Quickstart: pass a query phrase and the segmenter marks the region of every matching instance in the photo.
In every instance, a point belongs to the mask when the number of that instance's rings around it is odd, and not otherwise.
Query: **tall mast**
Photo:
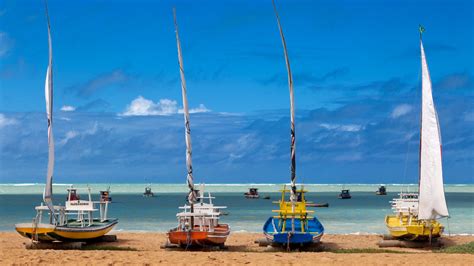
[[[295,120],[294,99],[293,80],[291,70],[289,58],[287,50],[286,43],[279,17],[274,0],[272,2],[277,20],[279,30],[281,38],[284,51],[285,59],[288,75],[288,82],[290,97],[290,109],[291,131],[291,144],[290,148],[291,164],[291,195],[290,199],[293,204],[296,200],[296,174],[295,141]]]
[[[179,66],[180,70],[181,83],[183,108],[185,127],[186,154],[187,178],[187,184],[189,189],[188,200],[191,207],[191,212],[195,211],[194,210],[194,204],[196,201],[196,192],[194,188],[193,178],[192,157],[191,135],[190,131],[189,112],[187,97],[186,88],[186,84],[184,72],[183,61],[180,41],[177,21],[175,8],[173,8],[173,12],[177,45]],[[193,228],[193,222],[192,220],[191,224],[191,228]]]
[[[420,129],[419,150],[419,169],[418,167],[419,172],[418,191],[419,193],[420,191],[421,171],[421,161],[422,141],[423,137],[422,134],[422,130],[423,122],[422,124],[423,118],[423,110],[421,107],[420,112]],[[422,39],[422,35],[425,30],[425,28],[420,24],[418,30],[419,28],[419,35],[420,45],[421,57],[420,55],[421,61],[421,65],[422,77],[423,75],[423,61],[424,51]],[[423,106],[423,79],[422,81],[422,86],[421,95],[422,93],[421,100],[421,106]]]
[[[46,110],[48,129],[48,163],[46,181],[45,187],[43,195],[43,200],[49,208],[53,215],[51,216],[55,217],[54,213],[54,209],[52,201],[52,193],[53,195],[52,186],[53,181],[54,161],[54,152],[53,123],[53,73],[52,44],[50,24],[47,1],[45,1],[45,9],[47,21],[48,29],[48,34],[49,56],[48,66],[46,74],[45,87],[45,92]]]

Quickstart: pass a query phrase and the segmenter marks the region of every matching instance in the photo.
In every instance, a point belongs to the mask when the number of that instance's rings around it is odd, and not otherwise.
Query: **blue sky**
[[[145,179],[163,182],[185,182],[184,135],[177,56],[171,7],[176,6],[182,43],[190,106],[196,180],[204,182],[286,182],[289,176],[289,99],[283,53],[271,1],[158,1],[49,1],[54,53],[54,90],[55,130],[57,158],[55,176],[58,182],[82,181],[141,182]],[[294,77],[297,114],[297,175],[307,183],[388,183],[417,182],[417,165],[420,75],[418,24],[422,23],[426,29],[424,40],[442,129],[445,181],[451,183],[473,183],[474,139],[473,2],[469,1],[281,1],[277,3],[286,38]],[[47,63],[47,30],[43,1],[7,1],[0,2],[0,180],[6,182],[42,182],[46,171],[46,127],[44,95],[44,79]]]

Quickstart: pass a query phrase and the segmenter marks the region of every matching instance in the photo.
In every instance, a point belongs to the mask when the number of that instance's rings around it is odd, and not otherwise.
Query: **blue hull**
[[[264,233],[268,239],[272,241],[273,244],[284,245],[290,244],[291,245],[306,245],[316,243],[318,243],[324,232],[324,228],[323,226],[316,217],[311,219],[307,220],[307,225],[305,225],[304,232],[302,232],[301,227],[302,225],[300,219],[294,219],[295,230],[294,233],[291,233],[291,219],[282,220],[278,218],[270,217],[266,222],[263,227]],[[282,233],[282,228],[285,223],[286,230]]]

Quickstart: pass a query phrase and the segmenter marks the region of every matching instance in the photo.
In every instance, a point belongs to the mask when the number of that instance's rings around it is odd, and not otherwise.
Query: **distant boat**
[[[419,182],[418,193],[400,193],[398,198],[392,199],[391,204],[395,214],[386,216],[385,221],[387,227],[392,237],[411,240],[425,240],[440,237],[444,230],[444,226],[436,220],[449,215],[445,198],[442,168],[442,147],[439,121],[432,95],[432,84],[424,50],[422,39],[422,35],[424,28],[420,25],[419,29],[420,33],[420,41],[422,80],[421,118],[420,135],[419,164]]]
[[[149,185],[145,187],[145,192],[143,194],[144,197],[153,197],[155,196],[153,192],[152,193],[151,184],[149,184]]]
[[[110,195],[110,186],[104,191],[100,191],[100,201],[103,202],[107,201],[108,202],[112,202],[112,197]]]
[[[258,199],[260,197],[258,192],[258,188],[249,188],[249,192],[244,193],[245,197],[245,198],[252,199]]]
[[[76,188],[71,187],[67,189],[68,195],[64,206],[56,205],[53,204],[53,189],[54,152],[53,123],[53,77],[52,42],[49,17],[48,13],[47,2],[45,2],[46,15],[48,26],[49,62],[46,74],[45,89],[46,108],[48,132],[48,162],[46,180],[43,196],[43,201],[40,206],[35,207],[36,215],[32,222],[15,224],[16,231],[23,236],[36,241],[85,241],[99,238],[107,233],[118,223],[118,219],[112,219],[107,217],[109,201],[102,201],[97,202],[92,200],[90,188],[87,188],[88,196],[86,199],[80,199]],[[100,218],[94,218],[92,214],[100,210]],[[95,208],[98,202],[99,209]]]
[[[376,195],[387,195],[386,188],[386,187],[382,185],[383,186],[380,186],[376,192]]]
[[[342,189],[344,190],[341,190],[341,192],[338,197],[340,199],[351,199],[351,197],[350,190],[346,189]]]
[[[308,216],[315,211],[307,210],[306,205],[305,192],[303,185],[297,190],[296,179],[295,122],[294,95],[293,86],[293,82],[286,44],[275,3],[273,0],[272,2],[282,42],[288,75],[288,79],[290,99],[290,119],[291,123],[290,127],[291,137],[290,155],[291,167],[290,186],[288,190],[285,185],[281,191],[281,199],[277,202],[279,205],[279,210],[273,210],[277,215],[268,218],[263,227],[264,234],[266,238],[272,245],[290,248],[306,246],[319,242],[324,232],[324,227],[316,217]],[[288,192],[289,200],[285,197]]]
[[[176,214],[178,226],[168,231],[167,235],[169,243],[183,247],[195,246],[199,247],[210,246],[214,246],[223,247],[230,232],[230,227],[226,224],[222,224],[219,222],[221,214],[220,209],[227,208],[224,206],[215,206],[212,200],[213,198],[210,193],[205,198],[204,189],[204,185],[202,185],[200,190],[196,190],[194,186],[192,162],[192,152],[191,137],[189,113],[182,55],[175,8],[173,10],[174,22],[175,26],[179,65],[181,80],[181,87],[185,128],[186,156],[187,178],[187,183],[189,191],[186,204],[182,207],[180,207],[183,211]]]

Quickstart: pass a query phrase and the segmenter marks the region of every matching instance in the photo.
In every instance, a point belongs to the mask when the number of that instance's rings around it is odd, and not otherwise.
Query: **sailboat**
[[[177,213],[178,225],[167,233],[169,243],[182,247],[186,247],[195,246],[199,247],[212,246],[223,247],[227,238],[230,233],[230,228],[228,224],[222,224],[219,222],[221,214],[220,209],[227,208],[224,206],[215,206],[212,200],[213,198],[209,192],[206,198],[203,184],[198,191],[194,186],[192,162],[192,154],[191,139],[188,104],[186,90],[183,62],[176,15],[176,10],[173,9],[179,64],[181,80],[182,96],[185,127],[186,156],[187,176],[187,183],[189,190],[187,201],[189,203],[179,208],[184,211]]]
[[[302,185],[297,190],[296,179],[295,124],[294,95],[293,82],[288,54],[287,52],[285,39],[283,33],[275,3],[276,2],[272,1],[282,41],[288,75],[290,98],[291,130],[291,146],[290,150],[291,160],[291,183],[288,190],[285,185],[281,191],[281,199],[277,202],[280,209],[272,211],[278,215],[268,218],[263,227],[264,234],[268,241],[277,246],[285,246],[288,248],[298,246],[307,246],[319,242],[324,232],[324,227],[315,216],[310,216],[314,211],[307,210],[307,206],[312,203],[305,200],[305,195],[306,191]],[[289,192],[289,200],[285,195]]]
[[[32,222],[15,224],[16,231],[23,236],[36,241],[48,242],[53,241],[85,241],[99,238],[103,236],[107,233],[118,223],[118,219],[111,219],[107,217],[109,200],[92,201],[90,188],[87,188],[88,197],[82,200],[77,192],[77,188],[71,187],[67,189],[68,195],[64,206],[53,205],[53,189],[54,148],[53,127],[53,83],[52,45],[50,25],[47,4],[45,1],[46,7],[46,14],[48,25],[49,62],[46,74],[45,89],[46,108],[48,129],[48,161],[46,181],[43,197],[43,203],[35,208],[37,213]],[[93,218],[92,213],[100,210],[100,218]],[[96,209],[96,204],[99,204],[99,209]],[[48,217],[42,217],[48,214]]]
[[[420,24],[419,30],[420,34],[421,66],[422,70],[422,90],[421,113],[420,145],[419,156],[419,182],[418,193],[400,193],[399,197],[390,202],[395,214],[386,216],[385,222],[391,236],[395,238],[413,240],[425,240],[440,237],[444,230],[444,226],[436,220],[449,215],[444,190],[442,168],[442,148],[439,122],[432,94],[432,85],[423,45],[422,36],[424,29]]]

